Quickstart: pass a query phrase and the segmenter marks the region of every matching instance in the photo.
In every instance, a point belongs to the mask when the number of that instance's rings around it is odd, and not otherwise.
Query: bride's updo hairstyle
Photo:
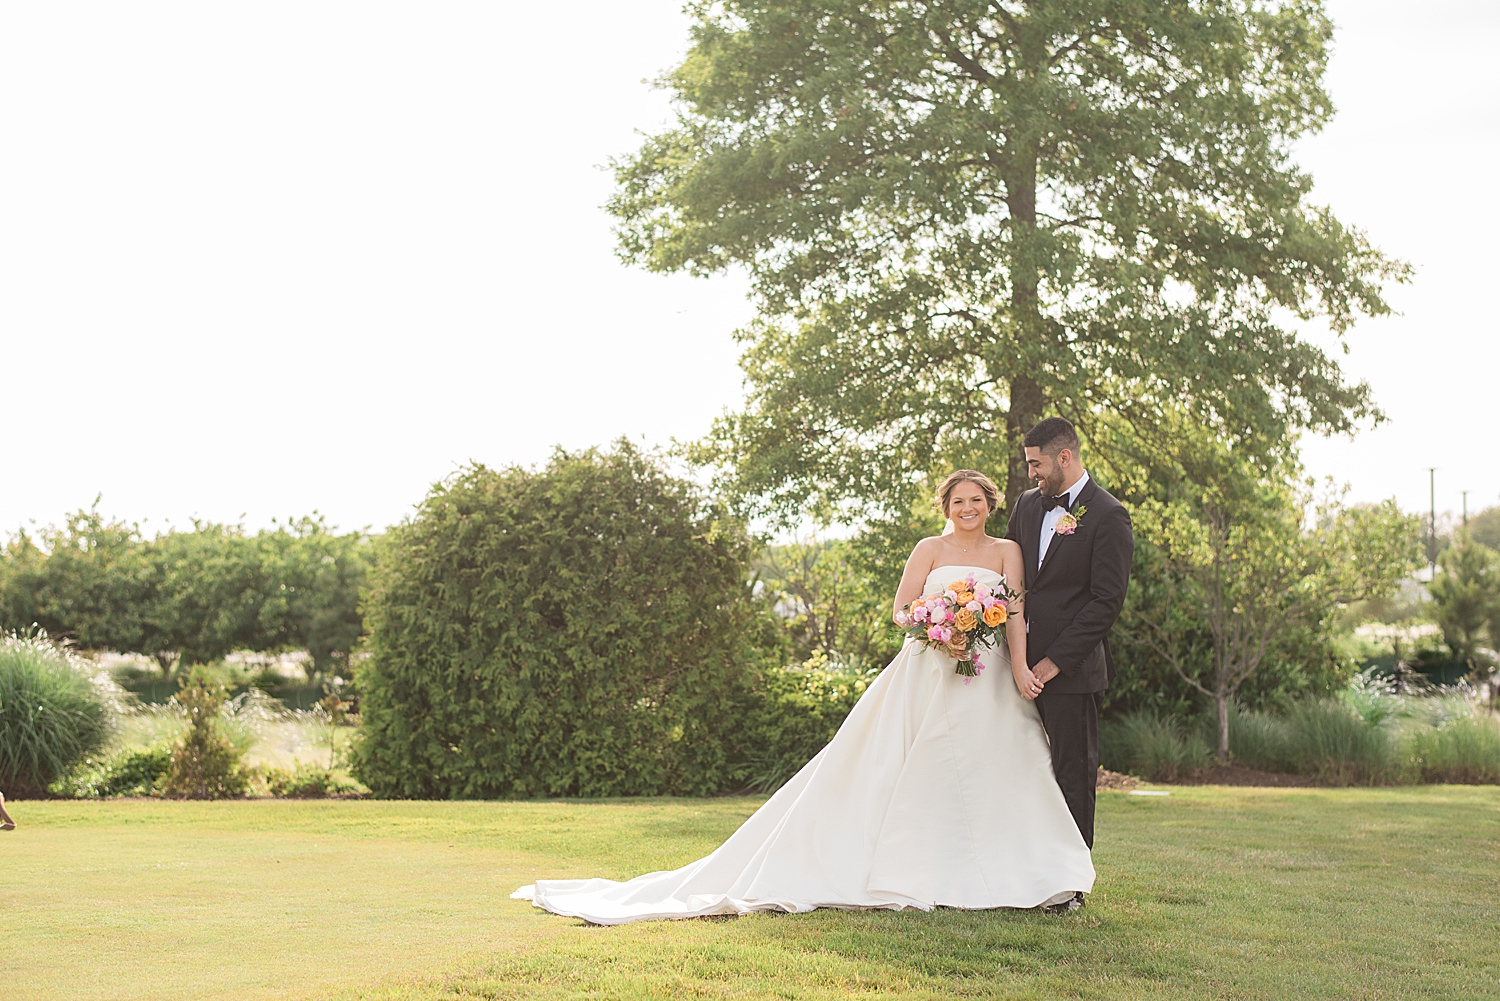
[[[994,512],[998,507],[1000,494],[994,482],[982,472],[966,469],[960,469],[949,474],[939,487],[937,500],[939,508],[944,517],[948,517],[948,509],[953,491],[962,483],[972,483],[979,487],[984,494],[990,511]]]

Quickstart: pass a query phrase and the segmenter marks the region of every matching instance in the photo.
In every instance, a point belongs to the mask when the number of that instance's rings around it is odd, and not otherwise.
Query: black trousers
[[[1052,762],[1056,779],[1085,843],[1092,849],[1094,841],[1095,796],[1098,767],[1097,733],[1100,693],[1058,693],[1045,690],[1035,701],[1050,742]]]

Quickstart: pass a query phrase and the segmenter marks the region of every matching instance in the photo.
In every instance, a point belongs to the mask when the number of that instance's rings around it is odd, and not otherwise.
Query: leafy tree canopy
[[[1300,428],[1340,433],[1377,414],[1366,385],[1349,385],[1332,357],[1294,336],[1289,319],[1323,316],[1340,336],[1358,316],[1388,313],[1380,285],[1407,272],[1308,197],[1312,179],[1290,161],[1291,143],[1324,125],[1333,110],[1322,85],[1332,27],[1315,0],[1142,0],[885,3],[699,2],[689,56],[663,80],[681,101],[678,123],[617,164],[616,214],[623,257],[656,270],[707,273],[740,266],[752,276],[760,314],[743,336],[749,403],[719,423],[697,457],[725,464],[737,493],[778,512],[844,505],[869,513],[905,512],[932,470],[960,463],[1007,470],[1009,499],[1027,487],[1018,440],[1043,412],[1060,412],[1086,428],[1102,412],[1148,426],[1171,405],[1270,468]]]
[[[369,555],[369,538],[362,533],[335,534],[319,517],[306,517],[251,536],[238,526],[195,522],[191,530],[171,531],[147,540],[137,526],[101,515],[97,503],[68,516],[64,524],[13,536],[0,550],[0,629],[28,631],[33,625],[84,648],[130,651],[154,656],[166,671],[176,662],[207,663],[236,650],[309,649],[313,672],[339,668],[364,632],[357,605]]]
[[[1461,533],[1456,545],[1449,547],[1438,557],[1441,571],[1429,584],[1435,615],[1454,658],[1468,663],[1471,669],[1482,675],[1488,675],[1494,666],[1491,656],[1484,648],[1487,640],[1493,645],[1495,641],[1495,625],[1500,622],[1500,556],[1491,548],[1474,540],[1466,533]]]

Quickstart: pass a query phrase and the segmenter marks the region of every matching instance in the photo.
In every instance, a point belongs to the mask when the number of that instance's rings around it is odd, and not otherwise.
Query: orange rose
[[[974,600],[974,596],[972,592],[968,591],[960,591],[957,596],[957,603],[960,605],[965,605]]]
[[[961,593],[965,591],[968,585],[966,581],[955,581],[948,585],[947,590],[951,590],[957,593]]]
[[[978,624],[978,619],[973,612],[965,608],[958,611],[955,617],[955,626],[960,630],[964,632],[969,632],[976,628]]]
[[[987,626],[994,627],[1001,625],[1006,621],[1008,613],[1006,608],[996,603],[984,611],[984,621]]]

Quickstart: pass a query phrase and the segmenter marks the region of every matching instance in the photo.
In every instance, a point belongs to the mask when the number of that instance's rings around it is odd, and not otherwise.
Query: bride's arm
[[[941,543],[936,539],[929,538],[919,541],[907,561],[900,584],[893,601],[892,620],[896,622],[895,615],[909,603],[922,595],[922,589],[932,568],[932,547]]]
[[[1024,598],[1019,598],[1007,604],[1006,636],[1014,681],[1023,698],[1034,699],[1041,689],[1027,663],[1027,636],[1025,619]],[[1019,546],[1012,543],[1006,547],[1003,560],[1006,582],[1011,590],[1024,591],[1025,581],[1024,560]]]

